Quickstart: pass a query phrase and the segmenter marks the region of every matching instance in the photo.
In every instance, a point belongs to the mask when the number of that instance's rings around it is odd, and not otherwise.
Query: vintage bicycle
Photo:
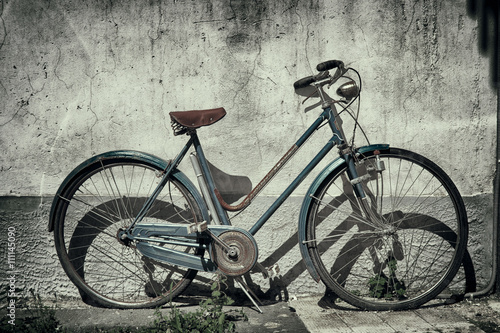
[[[226,204],[213,179],[196,130],[221,120],[227,114],[223,108],[170,113],[174,134],[188,136],[187,142],[175,158],[168,161],[143,152],[133,151],[112,151],[92,157],[75,168],[61,184],[54,198],[50,214],[49,230],[54,232],[56,250],[65,272],[82,293],[102,306],[121,308],[143,308],[160,306],[182,293],[194,278],[198,271],[223,274],[235,278],[258,308],[253,295],[241,277],[255,268],[262,268],[258,261],[258,248],[254,236],[314,168],[337,146],[339,155],[318,174],[305,194],[298,219],[298,242],[303,261],[313,279],[324,284],[334,295],[359,308],[370,310],[397,310],[417,307],[438,296],[455,276],[465,251],[468,231],[467,217],[462,198],[449,176],[433,162],[416,153],[384,144],[373,144],[357,147],[344,134],[341,116],[348,115],[355,120],[355,129],[359,129],[358,114],[351,109],[352,103],[359,99],[362,85],[359,73],[338,60],[330,60],[317,65],[318,74],[294,82],[295,91],[309,91],[306,95],[319,97],[321,105],[320,115],[256,187],[237,205]],[[324,146],[248,231],[232,225],[227,212],[244,210],[318,128],[326,125],[332,130]],[[197,178],[200,191],[177,167],[191,149],[190,157]],[[338,101],[330,97],[324,92],[341,78],[348,80],[337,88]]]

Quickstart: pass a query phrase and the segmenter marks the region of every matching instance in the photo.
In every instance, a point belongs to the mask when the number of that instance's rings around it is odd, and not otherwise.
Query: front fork
[[[358,198],[358,201],[362,211],[366,219],[371,222],[376,224],[376,221],[380,220],[376,212],[373,208],[362,185],[363,182],[367,180],[366,178],[370,178],[370,175],[368,173],[362,176],[359,175],[356,169],[355,161],[353,157],[354,153],[347,154],[343,154],[342,157],[346,161],[347,167],[347,172],[350,182],[353,187],[355,196]]]
[[[363,183],[366,183],[372,179],[368,169],[365,175],[360,175],[356,167],[356,154],[351,147],[346,143],[344,133],[342,129],[342,123],[334,107],[332,111],[333,117],[329,118],[330,125],[334,133],[334,139],[336,141],[340,156],[345,160],[347,167],[347,174],[354,191],[360,210],[363,214],[368,224],[375,228],[387,229],[382,216],[382,211],[378,212],[377,203],[377,197],[382,194],[378,192],[378,186],[375,195],[374,202],[371,202],[366,192],[363,187]],[[379,155],[380,153],[377,149],[374,153],[375,157],[375,162],[373,170],[382,178],[381,172],[385,170],[385,166]],[[374,273],[382,272],[381,263],[374,248],[370,248],[369,252],[374,263],[373,269]],[[392,246],[400,244],[396,235]],[[403,258],[399,255],[398,260]],[[402,251],[393,251],[395,253]],[[335,119],[332,122],[331,118]]]
[[[374,212],[368,200],[367,195],[362,186],[363,181],[366,181],[365,177],[371,177],[367,174],[361,177],[357,171],[355,161],[355,154],[351,146],[348,145],[345,139],[345,135],[342,126],[342,121],[337,112],[333,104],[332,104],[324,110],[328,115],[328,122],[334,134],[332,139],[336,144],[338,148],[340,156],[345,160],[347,167],[347,173],[355,194],[359,201],[363,213],[368,220],[374,222],[378,220],[376,211]],[[378,155],[377,156],[377,165],[382,164]]]

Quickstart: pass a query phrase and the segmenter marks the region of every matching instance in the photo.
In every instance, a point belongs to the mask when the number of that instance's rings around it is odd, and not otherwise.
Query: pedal
[[[268,273],[269,278],[272,279],[279,276],[280,272],[280,269],[278,264],[275,264],[271,266],[266,268]]]
[[[207,230],[208,226],[207,222],[205,221],[198,223],[193,223],[187,226],[187,233],[189,234],[199,232],[197,233],[201,233],[206,230]]]

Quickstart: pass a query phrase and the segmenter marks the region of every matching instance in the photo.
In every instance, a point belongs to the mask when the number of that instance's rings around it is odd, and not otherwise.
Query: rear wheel
[[[391,148],[376,155],[371,152],[359,157],[356,163],[358,174],[363,177],[362,185],[367,196],[368,218],[362,208],[362,204],[355,196],[345,166],[333,171],[316,192],[308,215],[306,243],[314,265],[326,286],[342,299],[359,308],[370,310],[397,310],[417,307],[436,297],[453,278],[460,266],[466,246],[468,230],[466,212],[461,196],[449,177],[435,164],[422,156],[405,150]]]
[[[120,239],[119,234],[130,225],[141,209],[161,178],[162,168],[148,161],[127,157],[117,157],[108,159],[98,159],[76,174],[67,184],[55,202],[54,226],[55,244],[62,266],[73,283],[79,288],[81,293],[103,306],[119,308],[148,308],[160,306],[180,294],[196,275],[196,271],[156,261],[144,256],[137,250],[133,241]],[[143,219],[141,223],[173,223],[188,224],[200,220],[200,210],[192,194],[174,175],[170,179]],[[178,250],[186,252],[195,250],[188,247],[170,246]],[[204,254],[197,249],[199,255]]]

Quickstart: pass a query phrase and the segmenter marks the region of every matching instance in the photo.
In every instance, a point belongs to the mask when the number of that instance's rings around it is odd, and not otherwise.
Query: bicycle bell
[[[359,89],[355,81],[352,80],[343,84],[337,89],[336,93],[340,96],[346,98],[346,100],[350,100],[358,96],[359,92]]]

